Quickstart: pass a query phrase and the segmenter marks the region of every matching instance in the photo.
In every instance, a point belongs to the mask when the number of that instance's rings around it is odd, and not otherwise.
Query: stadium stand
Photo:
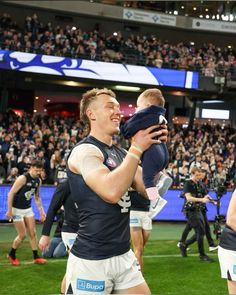
[[[54,27],[51,23],[44,24],[40,21],[40,17],[35,13],[31,16],[26,16],[24,23],[24,27],[20,27],[12,18],[9,14],[3,13],[0,19],[0,48],[15,51],[29,52],[39,54],[96,60],[108,62],[113,62],[140,65],[146,65],[161,68],[179,69],[197,71],[208,77],[220,76],[223,77],[236,75],[236,64],[235,51],[230,47],[221,48],[211,43],[198,44],[186,43],[182,42],[175,44],[167,40],[162,40],[154,34],[141,35],[139,34],[132,34],[125,36],[119,31],[112,34],[108,35],[98,30],[88,31],[83,30],[70,25],[58,26]]]

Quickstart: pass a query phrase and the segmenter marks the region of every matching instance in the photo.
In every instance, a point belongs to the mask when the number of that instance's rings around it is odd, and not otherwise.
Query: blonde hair
[[[191,174],[195,174],[197,172],[202,172],[202,171],[199,167],[195,166],[193,166],[190,172]]]
[[[90,131],[90,122],[86,112],[90,104],[97,99],[98,96],[103,94],[108,95],[112,97],[116,98],[116,97],[115,93],[111,90],[106,88],[101,89],[95,88],[92,89],[84,93],[80,102],[80,119],[85,125],[85,132],[87,135]]]
[[[165,103],[165,100],[163,96],[161,91],[159,89],[155,88],[150,88],[152,89],[148,89],[141,93],[142,94],[138,97],[141,98],[148,98],[151,104],[154,105],[158,105],[164,107]]]

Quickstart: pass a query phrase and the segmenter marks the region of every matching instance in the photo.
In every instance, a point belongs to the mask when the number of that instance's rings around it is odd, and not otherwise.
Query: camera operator
[[[187,218],[187,223],[189,228],[193,228],[195,232],[195,238],[194,236],[190,239],[184,243],[185,242],[180,242],[179,246],[182,256],[184,257],[188,256],[186,250],[188,246],[197,240],[198,246],[199,256],[202,261],[210,262],[213,261],[210,257],[206,255],[204,249],[204,245],[205,225],[204,218],[201,207],[203,203],[204,204],[208,203],[210,200],[208,195],[202,195],[202,189],[200,184],[201,176],[201,169],[197,167],[192,167],[191,172],[191,178],[185,182],[184,187],[184,194],[186,201],[184,208],[185,213]]]
[[[201,203],[199,207],[202,213],[204,221],[205,227],[205,233],[208,243],[209,247],[209,251],[214,251],[218,249],[218,245],[215,245],[214,241],[211,235],[211,231],[207,216],[207,208],[205,203]],[[206,178],[206,171],[202,169],[201,172],[201,182],[200,180],[198,184],[199,186],[199,192],[202,197],[206,196],[208,197],[210,202],[212,202],[215,206],[217,203],[208,195],[208,191],[207,186],[204,181]],[[184,244],[186,240],[189,233],[192,229],[188,222],[182,234],[181,239],[177,245],[178,247],[182,241]],[[196,234],[194,234],[188,241],[188,245],[192,244],[193,243],[197,240],[196,238]]]
[[[234,190],[232,197],[230,201],[227,213],[226,225],[222,233],[220,238],[220,242],[218,251],[218,255],[220,264],[221,272],[221,277],[227,279],[228,288],[229,294],[236,294],[236,273],[235,269],[236,265],[236,190]]]

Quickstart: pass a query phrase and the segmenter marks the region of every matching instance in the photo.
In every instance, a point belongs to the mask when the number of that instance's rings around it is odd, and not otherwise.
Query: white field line
[[[157,254],[155,255],[143,255],[144,259],[157,258],[166,258],[177,257],[181,258],[183,257],[179,254]],[[56,263],[60,262],[64,262],[68,260],[66,259],[48,259],[47,263],[46,264]],[[28,265],[35,264],[34,261],[25,261],[21,260],[20,263],[20,265]],[[11,266],[10,262],[0,261],[0,266]],[[188,254],[188,257],[195,257],[199,256],[198,252],[193,254]],[[210,256],[217,256],[217,253],[210,253]],[[17,266],[13,268],[18,268]]]

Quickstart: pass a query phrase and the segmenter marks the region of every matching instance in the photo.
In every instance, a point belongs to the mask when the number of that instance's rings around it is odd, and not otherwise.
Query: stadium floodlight
[[[116,85],[115,88],[117,90],[129,91],[133,91],[136,92],[141,90],[141,88],[139,87],[130,86],[120,85]]]
[[[202,101],[203,104],[207,104],[220,103],[224,103],[224,101],[222,100],[206,100]]]

